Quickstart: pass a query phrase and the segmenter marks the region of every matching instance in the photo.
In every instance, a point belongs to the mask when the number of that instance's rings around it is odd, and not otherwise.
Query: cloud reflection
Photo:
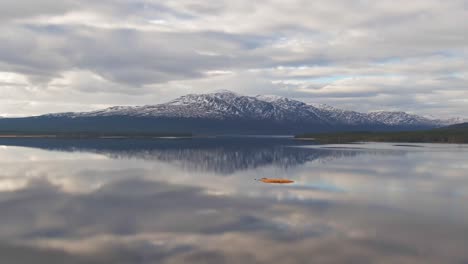
[[[196,147],[179,143],[177,148],[154,147],[150,150],[133,146],[127,156],[121,141],[113,148],[94,148],[73,146],[74,152],[60,152],[40,149],[10,147],[0,151],[0,157],[16,154],[7,161],[1,161],[0,181],[21,182],[14,188],[3,188],[0,193],[0,253],[3,261],[10,263],[63,263],[64,258],[70,263],[311,263],[381,263],[465,263],[468,259],[465,249],[468,244],[468,208],[464,201],[468,184],[463,167],[467,152],[392,151],[309,150],[289,147],[276,153],[279,158],[253,167],[239,167],[227,174],[222,170],[211,169],[189,171],[194,167],[180,166],[190,155],[174,155],[174,160],[159,158],[167,150],[182,153],[181,149],[219,153],[215,150],[235,153],[234,147]],[[285,174],[297,180],[297,184],[290,186],[274,186],[259,184],[251,180],[256,175]],[[277,165],[280,160],[294,159],[293,151],[314,154],[299,162],[295,160],[287,166]],[[263,155],[238,150],[240,160]],[[265,145],[247,150],[263,152]],[[23,158],[31,155],[39,158],[32,160]],[[276,149],[282,145],[271,143]],[[142,157],[133,153],[146,153]],[[329,152],[321,156],[315,154]]]

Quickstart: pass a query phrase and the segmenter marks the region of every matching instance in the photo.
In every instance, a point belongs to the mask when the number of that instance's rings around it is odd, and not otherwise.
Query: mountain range
[[[457,119],[445,120],[428,118],[403,112],[387,111],[364,113],[336,108],[328,105],[310,104],[284,97],[263,95],[253,96],[245,96],[229,91],[218,91],[213,93],[199,94],[189,94],[163,104],[139,106],[116,106],[97,111],[56,113],[37,116],[17,118],[0,118],[0,131],[9,132],[122,132],[140,133],[169,132],[203,134],[292,134],[308,132],[347,131],[370,130],[375,131],[398,130],[414,130],[440,127],[461,122]]]

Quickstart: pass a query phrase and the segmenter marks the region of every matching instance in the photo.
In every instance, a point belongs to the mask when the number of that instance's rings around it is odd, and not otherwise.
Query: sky
[[[278,0],[253,1],[151,0],[34,0],[0,0],[0,117],[21,116],[58,112],[93,110],[116,105],[141,105],[162,103],[188,93],[204,93],[224,89],[247,95],[268,94],[285,96],[309,103],[322,103],[341,108],[360,111],[395,110],[438,117],[468,117],[468,22],[468,0],[377,0],[282,1]]]

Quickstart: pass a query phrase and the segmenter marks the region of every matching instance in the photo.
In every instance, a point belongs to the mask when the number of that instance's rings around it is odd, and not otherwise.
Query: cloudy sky
[[[416,0],[408,1],[386,0],[269,1],[135,0],[59,0],[0,0],[0,116],[22,116],[52,112],[92,110],[114,105],[133,105],[161,103],[187,93],[200,93],[226,89],[248,95],[271,94],[286,96],[313,103],[324,103],[343,108],[362,111],[383,110],[401,110],[419,114],[443,117],[459,116],[468,117],[468,22],[468,0]]]

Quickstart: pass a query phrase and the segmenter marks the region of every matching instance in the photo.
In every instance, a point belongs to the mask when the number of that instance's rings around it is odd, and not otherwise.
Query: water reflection
[[[418,148],[383,145],[366,145],[359,149],[290,147],[299,143],[285,139],[252,141],[232,139],[151,142],[145,141],[0,141],[0,210],[0,257],[7,263],[63,263],[64,259],[69,263],[446,263],[467,263],[466,247],[468,243],[468,207],[464,201],[468,198],[467,153],[448,145],[435,151],[429,146]],[[277,186],[258,183],[252,179],[277,176],[295,179],[295,184]]]
[[[123,159],[154,160],[176,164],[184,169],[214,172],[222,174],[231,174],[240,170],[248,170],[271,165],[285,169],[316,160],[321,161],[330,161],[337,158],[350,157],[362,154],[369,154],[377,152],[381,155],[401,155],[405,152],[397,149],[389,150],[374,150],[364,153],[357,147],[348,149],[306,148],[291,148],[295,146],[308,146],[303,142],[296,141],[290,138],[244,137],[221,137],[217,138],[184,139],[174,140],[160,140],[108,139],[104,140],[94,139],[79,140],[69,139],[40,139],[36,138],[24,139],[0,139],[0,145],[32,147],[36,148],[69,152],[84,152],[102,154],[112,159]]]

